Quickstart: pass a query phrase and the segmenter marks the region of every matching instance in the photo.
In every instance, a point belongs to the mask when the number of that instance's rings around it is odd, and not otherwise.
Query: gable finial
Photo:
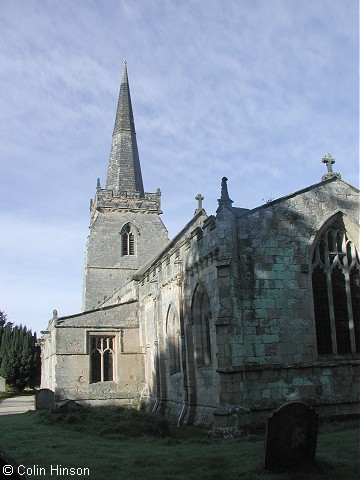
[[[204,199],[204,197],[199,193],[195,198],[198,202],[198,206],[194,213],[194,215],[195,215],[203,210],[202,203],[202,202]]]
[[[322,176],[322,181],[328,180],[335,177],[341,179],[341,177],[340,173],[334,172],[333,171],[332,165],[335,163],[335,159],[329,154],[331,153],[327,153],[322,159],[322,163],[326,164],[327,168],[327,172],[326,174]]]
[[[123,67],[122,78],[122,82],[127,81],[127,61],[128,60],[124,59]]]

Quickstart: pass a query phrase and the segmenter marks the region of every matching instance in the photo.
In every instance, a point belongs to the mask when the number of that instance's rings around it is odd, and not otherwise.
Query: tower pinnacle
[[[127,70],[127,64],[125,59],[124,63],[114,128],[106,184],[106,189],[113,190],[114,194],[121,192],[128,192],[139,193],[140,197],[144,197],[144,191],[140,163],[137,145],[135,128]]]
[[[221,197],[222,198],[218,199],[219,206],[217,210],[218,213],[224,205],[225,206],[231,207],[231,206],[233,202],[230,198],[228,193],[227,182],[228,178],[223,176],[221,184]]]

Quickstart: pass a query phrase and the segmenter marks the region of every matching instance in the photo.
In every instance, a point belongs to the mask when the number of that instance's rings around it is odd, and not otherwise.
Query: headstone
[[[64,400],[56,402],[56,411],[63,413],[76,412],[81,410],[82,406],[78,403],[73,400],[67,399]]]
[[[36,394],[36,410],[43,409],[54,409],[55,407],[55,402],[54,393],[52,390],[48,389],[40,389]]]
[[[0,449],[0,478],[12,480],[19,480],[24,479],[26,480],[26,476],[23,472],[19,473],[19,466],[13,459],[9,457]]]
[[[274,470],[290,469],[315,462],[318,424],[318,414],[313,408],[302,402],[290,402],[276,410],[269,416],[266,427],[265,450],[265,469]]]
[[[6,388],[5,389],[6,385],[6,381],[5,378],[4,378],[0,376],[0,392],[5,392]]]

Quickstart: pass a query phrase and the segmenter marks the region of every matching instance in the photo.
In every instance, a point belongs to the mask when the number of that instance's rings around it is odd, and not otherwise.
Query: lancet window
[[[108,336],[98,337],[92,336],[90,339],[90,346],[91,350],[90,354],[91,358],[91,383],[109,381],[113,381],[114,377],[114,337]]]
[[[359,256],[353,241],[349,238],[342,221],[337,221],[324,231],[316,245],[312,261],[312,280],[317,340],[318,354],[342,354],[360,352],[360,271]]]
[[[122,256],[136,255],[135,254],[135,239],[133,229],[131,225],[132,224],[127,224],[123,230],[121,237],[122,247]]]
[[[201,285],[197,285],[193,296],[192,305],[192,316],[194,332],[195,350],[195,359],[198,366],[205,365],[209,365],[211,362],[211,352],[210,329],[210,321],[211,315],[209,298],[206,292]]]

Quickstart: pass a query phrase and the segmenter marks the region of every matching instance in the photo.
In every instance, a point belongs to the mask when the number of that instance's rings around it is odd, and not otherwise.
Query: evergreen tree
[[[6,322],[7,316],[6,318],[6,314],[2,311],[0,309],[0,332],[1,330],[4,326]]]
[[[18,390],[22,390],[28,386],[33,387],[39,384],[40,376],[40,350],[37,344],[36,334],[32,334],[31,330],[27,330],[26,326],[15,326],[11,323],[6,321],[6,315],[0,311],[0,375],[4,377],[9,385],[11,385]]]
[[[8,383],[12,384],[13,376],[14,378],[13,371],[15,363],[15,359],[13,345],[13,338],[14,338],[12,325],[6,324],[3,328],[1,345],[0,352],[1,366],[0,371],[0,375],[4,377]]]
[[[5,327],[7,316],[6,318],[6,314],[2,311],[0,309],[0,348],[1,346],[1,341],[4,325]],[[0,358],[0,366],[1,364],[1,356]]]

